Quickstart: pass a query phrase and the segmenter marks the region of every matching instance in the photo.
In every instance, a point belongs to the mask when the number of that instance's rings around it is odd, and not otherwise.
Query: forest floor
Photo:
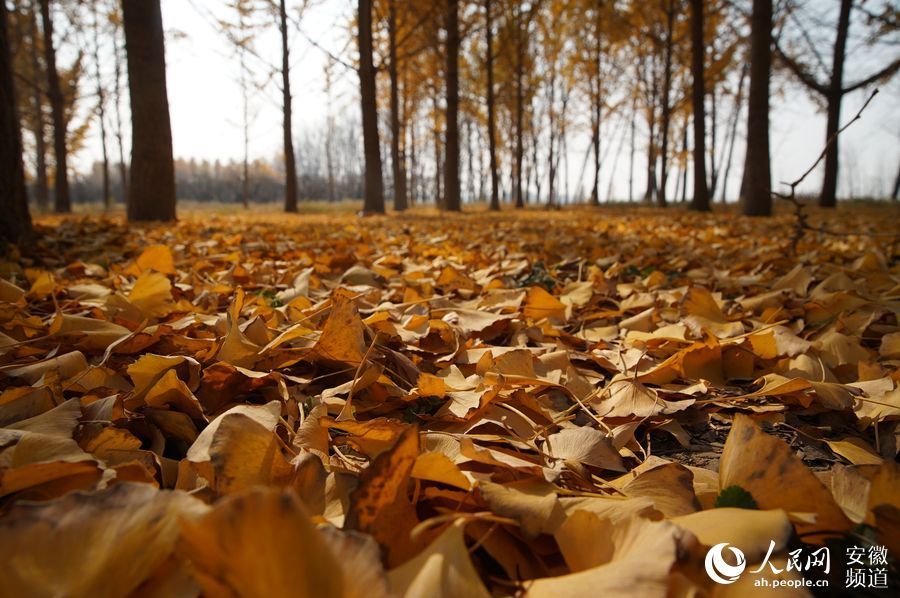
[[[119,215],[39,216],[36,246],[0,262],[0,576],[15,595],[185,594],[376,596],[387,595],[621,595],[742,594],[764,583],[807,584],[800,592],[840,591],[849,582],[848,549],[868,549],[863,588],[895,584],[900,534],[900,328],[900,208],[862,204],[810,215],[814,227],[794,247],[795,220],[788,210],[771,219],[628,207],[447,215],[424,209],[386,217],[357,217],[351,205],[289,217],[264,208],[218,215],[205,208],[183,209],[177,224],[127,227]],[[724,541],[744,553],[746,572],[719,546],[712,572],[737,581],[723,586],[710,579],[708,550]],[[827,572],[811,558],[822,545],[832,550]]]

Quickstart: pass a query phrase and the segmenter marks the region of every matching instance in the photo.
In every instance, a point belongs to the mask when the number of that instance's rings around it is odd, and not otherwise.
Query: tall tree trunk
[[[16,243],[29,239],[32,231],[24,175],[22,156],[22,144],[16,105],[6,3],[0,0],[0,209],[3,215],[0,219],[0,241]],[[5,253],[5,247],[0,246],[0,253]]]
[[[658,96],[658,80],[655,57],[651,66],[651,75],[650,98],[648,106],[648,138],[647,161],[647,187],[644,196],[644,202],[650,202],[658,192],[656,175],[657,155],[656,118],[656,108]]]
[[[97,86],[97,96],[98,106],[97,110],[99,123],[102,160],[102,198],[104,210],[109,210],[111,203],[109,164],[107,145],[105,105],[105,92],[103,85],[100,64],[100,46],[99,15],[96,5],[93,10],[93,55],[95,66],[95,74]]]
[[[337,199],[336,179],[334,161],[334,141],[335,131],[331,97],[332,84],[331,71],[332,66],[329,62],[324,71],[325,81],[325,90],[328,101],[326,111],[326,130],[325,149],[326,167],[328,182],[328,197],[330,202],[334,203]]]
[[[819,201],[819,206],[830,208],[835,207],[837,203],[837,193],[839,158],[839,141],[837,133],[840,126],[841,105],[844,93],[843,86],[843,73],[853,0],[841,0],[841,4],[836,37],[833,53],[832,74],[826,97],[827,107],[826,142],[831,140],[826,149],[822,189]]]
[[[900,168],[898,168],[898,172],[895,179],[891,196],[892,200],[897,201],[900,197]]]
[[[683,128],[682,143],[682,153],[684,161],[682,162],[681,169],[681,190],[680,203],[686,203],[687,199],[688,165],[688,132],[689,128],[688,117],[686,114]],[[676,191],[676,198],[678,195]]]
[[[67,124],[65,116],[64,99],[56,64],[56,54],[53,37],[53,24],[50,12],[50,0],[40,0],[40,5],[44,38],[44,49],[47,78],[47,94],[50,105],[53,125],[54,151],[56,165],[55,172],[55,212],[60,213],[67,213],[71,211],[71,201],[67,173]]]
[[[718,125],[719,121],[718,106],[718,97],[716,83],[712,82],[708,93],[710,101],[710,126],[709,147],[708,154],[710,162],[708,194],[712,203],[718,188],[720,162],[717,155],[720,151],[718,147]]]
[[[595,17],[595,49],[594,64],[596,80],[595,85],[595,94],[592,118],[593,132],[594,175],[592,188],[591,201],[592,205],[599,205],[599,188],[601,163],[600,150],[600,139],[602,100],[602,20],[601,14],[602,2],[597,2],[595,9],[597,13]]]
[[[524,154],[524,132],[523,128],[524,110],[524,65],[525,45],[522,28],[521,6],[516,6],[514,15],[516,31],[515,60],[515,153],[514,157],[515,163],[515,208],[524,208],[525,200],[523,192],[523,175],[522,171]]]
[[[123,0],[123,16],[132,120],[132,138],[131,175],[128,198],[128,220],[133,221],[170,221],[176,218],[176,200],[171,128],[167,92],[164,37],[160,4],[159,0]]]
[[[359,72],[365,167],[364,212],[384,214],[385,208],[381,153],[377,121],[376,72],[373,61],[372,16],[372,0],[358,0],[358,39],[360,59]]]
[[[750,88],[748,105],[747,146],[744,171],[742,200],[744,214],[751,216],[770,216],[772,211],[769,141],[769,94],[772,50],[772,0],[754,0],[751,21],[751,49]]]
[[[388,5],[389,68],[390,88],[391,155],[394,197],[394,210],[403,211],[407,209],[407,198],[405,164],[405,158],[402,154],[401,147],[401,134],[397,46],[397,21],[396,0],[389,0]]]
[[[491,183],[490,210],[496,211],[500,209],[499,196],[499,176],[497,159],[495,97],[494,82],[493,20],[492,13],[492,0],[485,0],[486,26],[486,60],[487,82],[487,119],[490,175]]]
[[[49,193],[47,177],[46,150],[46,125],[44,115],[42,94],[40,87],[37,83],[43,70],[39,60],[38,51],[39,34],[37,23],[37,0],[33,0],[29,12],[29,26],[30,42],[29,47],[32,72],[36,83],[32,85],[32,103],[35,114],[33,135],[35,142],[35,197],[38,207],[42,211],[46,211],[49,201]]]
[[[705,126],[705,71],[704,16],[704,0],[691,0],[692,75],[693,135],[694,139],[693,154],[693,199],[691,203],[691,209],[699,211],[710,211],[710,195],[708,189],[705,162],[706,158],[705,139],[706,135]]]
[[[660,156],[661,163],[660,168],[660,187],[658,191],[658,205],[664,208],[667,204],[668,162],[669,153],[668,149],[671,124],[671,88],[674,42],[674,22],[675,12],[673,0],[668,0],[666,7],[666,34],[664,52],[664,74],[662,97],[661,133],[662,137]]]
[[[445,195],[442,190],[443,176],[443,168],[442,147],[441,130],[439,120],[439,102],[436,96],[433,99],[434,121],[433,138],[435,167],[434,184],[434,194],[436,206],[440,209],[445,209]]]
[[[721,201],[723,204],[727,202],[727,193],[729,179],[733,158],[734,149],[736,142],[737,132],[743,101],[743,92],[748,70],[747,64],[745,62],[742,67],[737,90],[734,102],[735,104],[728,134],[728,144],[727,157],[724,164],[724,168],[722,184]]]
[[[636,134],[637,112],[637,96],[635,95],[632,100],[632,104],[630,128],[629,168],[628,191],[628,199],[629,203],[634,201],[634,170],[636,147]]]
[[[121,81],[122,77],[121,68],[123,58],[122,55],[122,48],[120,44],[120,32],[118,18],[114,22],[113,36],[114,40],[115,94],[115,116],[116,128],[115,132],[117,143],[119,158],[119,174],[120,178],[122,203],[126,205],[128,194],[128,178],[127,173],[128,169],[125,159],[125,152],[123,128],[123,121],[121,113],[122,91],[122,86]]]
[[[292,131],[292,97],[290,85],[290,62],[286,0],[279,0],[279,10],[282,56],[282,66],[281,70],[282,78],[283,134],[285,173],[285,196],[284,211],[290,213],[296,213],[298,209],[297,184],[297,174]]]

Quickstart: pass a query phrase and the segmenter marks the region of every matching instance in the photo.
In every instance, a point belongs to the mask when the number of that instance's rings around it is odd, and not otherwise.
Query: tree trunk
[[[121,48],[119,40],[119,24],[117,19],[114,24],[114,55],[115,77],[115,92],[116,96],[115,101],[116,134],[119,157],[119,171],[121,190],[122,203],[126,205],[128,194],[128,184],[127,167],[124,156],[123,121],[121,114],[122,89],[121,82],[121,65],[122,61]]]
[[[15,243],[26,240],[30,237],[32,231],[25,184],[22,156],[22,144],[15,98],[12,59],[9,40],[7,11],[5,2],[0,2],[0,208],[4,216],[0,219],[0,240]],[[0,246],[0,252],[5,252],[5,247]]]
[[[748,70],[746,62],[742,67],[737,90],[734,102],[735,104],[728,134],[728,145],[727,156],[724,163],[724,168],[722,184],[721,201],[723,204],[727,202],[727,192],[729,179],[733,158],[734,149],[736,142],[737,132],[743,101],[743,92]]]
[[[397,31],[396,0],[389,0],[388,9],[389,62],[390,92],[391,155],[394,197],[394,210],[403,211],[407,209],[407,199],[405,161],[401,151],[401,136],[397,48]]]
[[[900,195],[900,168],[898,168],[898,172],[894,182],[893,189],[891,195],[892,201],[897,201]]]
[[[445,131],[446,139],[444,172],[445,178],[444,190],[445,196],[445,209],[449,211],[460,211],[461,207],[459,118],[459,54],[460,38],[458,18],[459,0],[446,0],[446,25],[447,29],[446,50],[446,116]]]
[[[284,211],[290,213],[296,213],[298,209],[297,184],[297,175],[292,133],[292,98],[290,86],[290,62],[286,0],[279,0],[279,10],[282,56],[282,66],[281,70],[282,78],[283,132],[284,157],[285,169],[285,198]]]
[[[98,115],[100,134],[102,161],[102,198],[104,209],[108,211],[111,205],[109,166],[107,146],[105,107],[105,91],[102,84],[99,47],[100,43],[99,18],[97,7],[95,5],[93,15],[93,55],[95,66],[95,76],[97,80],[97,87]]]
[[[660,168],[660,187],[658,191],[658,205],[664,208],[667,204],[668,160],[668,151],[671,115],[671,88],[674,41],[674,18],[675,14],[673,0],[668,0],[666,8],[666,19],[667,17],[664,63],[662,100],[661,131],[662,138],[660,156],[661,163]]]
[[[691,209],[699,211],[710,211],[710,202],[705,163],[706,158],[705,139],[705,67],[703,19],[704,0],[691,0],[692,73],[693,134],[694,138],[693,155],[693,199],[691,203]]]
[[[525,204],[523,192],[523,181],[522,170],[524,154],[524,132],[523,128],[524,108],[524,60],[525,48],[522,29],[521,7],[519,5],[515,10],[516,43],[515,82],[515,188],[515,208],[523,208]]]
[[[637,96],[635,95],[632,100],[632,104],[630,128],[629,166],[628,193],[628,199],[629,203],[634,202],[634,170],[636,147],[636,134],[637,112]]]
[[[47,78],[47,93],[51,108],[53,126],[54,152],[56,165],[55,172],[55,212],[60,213],[67,213],[71,211],[71,201],[67,175],[67,150],[66,139],[67,123],[65,117],[64,100],[56,64],[56,55],[53,37],[53,25],[50,13],[50,0],[41,0],[40,5],[44,37],[44,48]]]
[[[492,0],[485,0],[486,24],[486,48],[487,94],[487,120],[489,155],[489,163],[491,183],[490,210],[496,211],[500,210],[499,195],[499,176],[497,158],[496,135],[496,124],[494,82],[493,24],[492,11]]]
[[[46,211],[49,201],[49,192],[47,178],[46,151],[46,142],[45,137],[46,127],[43,108],[42,94],[39,85],[35,84],[32,86],[32,103],[35,114],[33,135],[35,140],[35,197],[38,208],[42,211]],[[36,13],[36,1],[33,1],[29,13],[30,42],[29,47],[32,71],[35,81],[39,81],[42,70],[38,54],[38,48],[39,36]]]
[[[745,161],[742,198],[744,215],[752,216],[770,216],[772,211],[769,141],[769,95],[771,64],[772,22],[772,0],[753,0],[753,8],[751,20],[751,51],[750,88],[748,105],[747,148]]]
[[[123,16],[132,120],[131,178],[129,186],[127,213],[129,221],[170,221],[176,218],[176,201],[171,129],[167,93],[164,36],[159,0],[123,0]]]
[[[595,8],[597,12],[595,20],[595,50],[594,65],[596,78],[594,103],[592,119],[593,131],[594,174],[591,198],[592,205],[599,205],[600,160],[600,137],[602,101],[602,21],[600,12],[602,3],[598,1]]]
[[[365,167],[364,212],[384,214],[385,210],[381,154],[379,138],[376,92],[376,72],[373,61],[372,16],[372,0],[358,0],[358,21],[359,25],[358,38],[360,61],[359,69]]]
[[[831,79],[826,98],[827,108],[826,141],[827,146],[824,164],[823,184],[819,202],[820,207],[834,208],[837,203],[837,193],[839,158],[839,141],[837,133],[840,126],[841,107],[843,95],[843,74],[847,43],[853,0],[842,0],[839,17],[836,38],[834,47]]]

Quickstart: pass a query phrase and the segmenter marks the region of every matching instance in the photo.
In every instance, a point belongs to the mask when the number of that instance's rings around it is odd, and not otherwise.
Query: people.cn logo
[[[729,547],[729,543],[721,543],[712,547],[708,552],[705,559],[705,569],[710,578],[717,583],[722,584],[730,584],[736,581],[744,570],[746,566],[746,560],[742,551],[734,547]],[[736,565],[731,565],[724,560],[723,552],[727,546],[736,559]]]

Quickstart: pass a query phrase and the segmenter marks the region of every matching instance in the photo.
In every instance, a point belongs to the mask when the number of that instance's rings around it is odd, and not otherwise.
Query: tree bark
[[[460,211],[461,205],[459,121],[458,123],[459,103],[459,52],[460,38],[458,18],[459,0],[447,0],[446,11],[447,36],[446,47],[446,140],[444,174],[445,178],[444,190],[445,198],[445,209],[449,211]]]
[[[65,118],[64,99],[56,64],[56,55],[53,37],[53,24],[50,12],[50,0],[40,0],[40,6],[44,38],[44,44],[45,64],[47,76],[47,94],[51,109],[53,128],[54,152],[56,165],[55,172],[55,212],[60,213],[67,213],[71,211],[71,200],[67,174],[67,123]]]
[[[284,211],[290,213],[296,213],[298,209],[297,184],[297,174],[292,132],[292,98],[290,84],[290,60],[286,0],[279,0],[279,12],[282,54],[282,69],[283,133],[285,176],[285,198]]]
[[[35,142],[35,197],[38,208],[43,212],[47,209],[49,201],[49,193],[47,175],[46,155],[47,151],[45,135],[46,129],[43,107],[43,101],[40,86],[36,84],[32,86],[32,102],[35,115],[33,135]],[[29,12],[29,26],[30,42],[29,47],[32,72],[32,76],[38,81],[43,70],[39,60],[38,51],[39,34],[37,23],[37,1],[33,0]]]
[[[524,65],[525,43],[523,39],[521,6],[517,6],[514,10],[516,40],[515,53],[516,58],[515,67],[515,153],[514,157],[515,163],[515,208],[524,208],[525,200],[523,192],[523,175],[522,171],[524,154],[524,132],[523,128],[524,110]]]
[[[406,183],[405,160],[401,146],[401,132],[400,115],[398,62],[397,51],[397,21],[396,0],[389,0],[388,9],[389,62],[390,94],[391,151],[394,198],[394,210],[399,211],[406,211],[408,204]]]
[[[891,199],[896,202],[900,196],[900,168],[898,168],[898,172],[895,178],[893,189],[891,195]]]
[[[8,27],[7,11],[5,2],[0,2],[0,209],[3,215],[0,219],[0,240],[15,243],[27,240],[31,235],[32,231],[25,184],[22,156],[22,144],[17,113]],[[6,248],[0,246],[0,253]]]
[[[704,18],[703,14],[704,0],[691,0],[692,73],[693,134],[694,138],[693,153],[693,198],[691,204],[691,209],[699,211],[710,211],[710,202],[705,163],[706,156],[705,141],[705,73]]]
[[[377,121],[376,72],[373,61],[372,16],[372,0],[358,0],[358,39],[360,59],[359,71],[365,166],[364,185],[364,203],[363,212],[368,213],[385,213],[385,208],[381,153]]]
[[[594,65],[596,78],[594,104],[592,117],[593,133],[594,174],[591,198],[592,205],[599,205],[599,189],[601,161],[600,152],[600,137],[602,102],[602,21],[601,12],[602,2],[597,2],[595,9],[597,13],[595,17],[595,48]]]
[[[489,155],[489,163],[491,183],[490,210],[496,211],[500,210],[499,195],[499,178],[496,141],[496,123],[494,77],[493,25],[492,10],[492,0],[485,0],[486,26],[486,60],[487,82],[487,120]]]
[[[727,139],[728,139],[728,144],[727,156],[724,163],[721,198],[722,204],[727,203],[727,194],[729,178],[732,164],[734,149],[736,142],[738,125],[743,102],[743,92],[748,70],[746,62],[742,67],[734,102],[735,104]]]
[[[116,134],[119,159],[119,172],[121,188],[121,195],[123,204],[127,204],[128,190],[128,168],[125,161],[124,155],[125,151],[123,129],[123,120],[121,114],[122,89],[121,82],[121,65],[122,61],[118,19],[114,24],[114,55],[115,77],[115,104]]]
[[[159,0],[123,0],[123,16],[132,120],[131,180],[129,185],[127,210],[129,221],[170,221],[176,219],[176,198],[171,128],[167,92],[164,37],[160,4]]]
[[[102,160],[102,199],[104,210],[109,210],[111,203],[109,164],[107,145],[105,106],[106,100],[102,81],[100,63],[100,46],[99,15],[96,5],[93,12],[93,55],[95,66],[95,71],[98,107],[97,111],[99,123]]]
[[[751,216],[770,216],[772,211],[769,141],[769,93],[771,68],[772,22],[772,0],[754,0],[751,21],[751,50],[750,87],[748,103],[747,148],[745,161],[742,197],[744,215]]]
[[[827,109],[826,140],[827,146],[824,164],[824,171],[822,189],[819,201],[821,207],[834,208],[838,202],[836,197],[838,178],[839,154],[839,141],[837,133],[840,126],[841,105],[844,93],[843,86],[843,73],[853,0],[842,0],[833,55],[831,79],[826,95]]]
[[[667,204],[668,165],[668,151],[671,123],[671,89],[674,42],[674,24],[675,10],[673,0],[668,0],[666,7],[666,34],[664,52],[664,63],[662,100],[661,131],[662,138],[660,154],[660,187],[658,191],[658,205],[664,208]]]

